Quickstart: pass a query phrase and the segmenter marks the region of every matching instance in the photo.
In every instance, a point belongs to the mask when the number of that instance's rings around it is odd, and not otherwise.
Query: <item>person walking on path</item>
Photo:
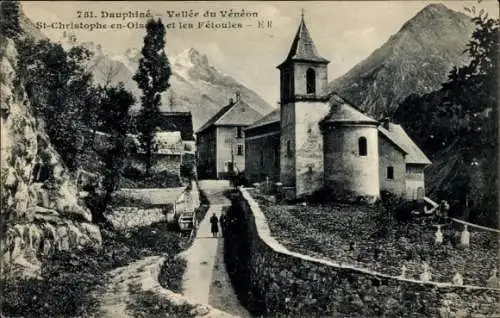
[[[224,213],[222,213],[220,217],[221,234],[223,236],[225,234],[226,226],[226,217]]]
[[[218,223],[219,221],[215,213],[214,213],[210,219],[211,226],[211,230],[213,237],[217,237],[218,235]]]

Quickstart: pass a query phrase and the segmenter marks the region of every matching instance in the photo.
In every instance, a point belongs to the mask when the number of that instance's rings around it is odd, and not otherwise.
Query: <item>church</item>
[[[280,108],[261,118],[245,129],[245,177],[252,183],[265,181],[280,182],[288,197],[299,198],[320,190],[328,190],[338,197],[361,197],[375,199],[380,197],[381,191],[387,191],[409,200],[421,198],[425,195],[424,178],[424,168],[432,163],[406,133],[402,127],[387,120],[377,121],[335,93],[329,93],[327,66],[330,62],[320,55],[307,28],[302,14],[299,27],[288,54],[284,61],[276,67],[280,70]]]

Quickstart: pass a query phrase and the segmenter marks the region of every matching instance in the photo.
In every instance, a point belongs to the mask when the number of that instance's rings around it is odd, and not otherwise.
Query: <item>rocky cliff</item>
[[[363,61],[356,65],[347,73],[331,82],[330,88],[377,118],[395,111],[400,103],[411,94],[421,94],[428,93],[440,88],[442,83],[446,81],[448,73],[453,66],[459,66],[465,63],[468,59],[467,55],[463,53],[474,29],[474,25],[469,16],[449,9],[441,4],[432,4],[427,6],[411,19],[404,24],[401,29],[384,44]]]
[[[1,240],[0,253],[2,274],[13,275],[32,275],[37,273],[40,265],[37,256],[50,253],[56,250],[68,250],[85,246],[99,247],[101,243],[101,235],[98,227],[91,223],[91,214],[79,198],[77,188],[72,175],[67,170],[58,154],[51,145],[48,137],[44,131],[44,124],[32,114],[29,102],[26,98],[22,86],[14,84],[16,76],[17,51],[13,40],[0,36],[0,75],[1,135],[1,199],[0,230]]]

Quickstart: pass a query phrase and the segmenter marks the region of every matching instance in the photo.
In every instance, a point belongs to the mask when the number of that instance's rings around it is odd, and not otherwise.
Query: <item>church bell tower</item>
[[[324,100],[327,94],[328,77],[327,76],[327,68],[328,60],[320,56],[305,24],[303,11],[298,30],[292,43],[291,48],[285,60],[277,67],[280,71],[280,101],[281,105],[291,102],[302,100]]]
[[[322,187],[323,183],[323,139],[318,123],[328,112],[328,81],[327,70],[328,60],[320,56],[306,26],[303,12],[302,12],[299,26],[288,54],[284,61],[277,67],[280,71],[280,103],[281,107],[280,162],[280,180],[285,188],[294,188],[295,196],[299,197],[312,192]]]

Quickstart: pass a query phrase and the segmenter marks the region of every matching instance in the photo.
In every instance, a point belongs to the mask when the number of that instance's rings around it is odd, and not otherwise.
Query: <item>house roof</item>
[[[281,112],[279,108],[274,110],[266,115],[265,115],[253,123],[253,124],[246,128],[246,130],[248,130],[259,127],[278,122],[280,122]]]
[[[229,104],[221,109],[200,128],[196,133],[200,133],[212,126],[247,126],[261,117],[262,115],[241,99],[237,101]]]
[[[339,96],[335,94],[332,94],[329,101],[330,107],[330,111],[320,123],[321,125],[334,124],[378,124],[378,121],[366,115],[360,110],[356,107],[350,104]]]
[[[407,134],[403,128],[403,127],[397,124],[389,123],[389,130],[385,129],[382,125],[378,127],[379,132],[390,140],[407,153],[406,154],[405,160],[407,164],[423,164],[428,165],[432,163],[428,158],[422,151]]]
[[[278,68],[287,62],[293,60],[308,61],[322,63],[329,63],[328,60],[320,56],[313,41],[307,28],[304,20],[304,16],[302,15],[299,27],[298,29],[287,57],[283,63],[278,66]]]

